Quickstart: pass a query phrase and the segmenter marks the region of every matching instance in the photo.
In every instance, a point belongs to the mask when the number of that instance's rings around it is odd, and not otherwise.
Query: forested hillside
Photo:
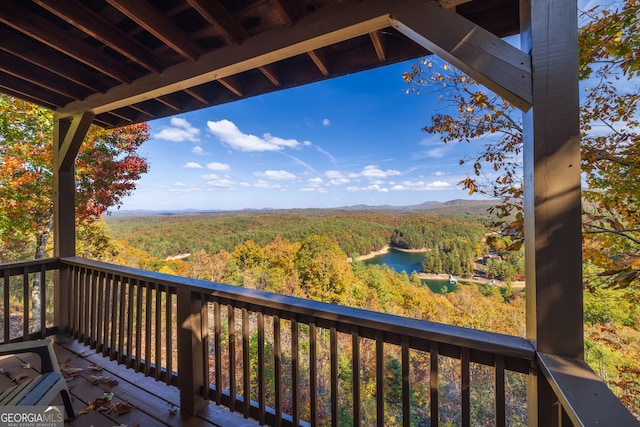
[[[405,249],[433,247],[437,241],[456,236],[468,237],[474,241],[481,240],[486,231],[484,225],[485,219],[478,215],[456,215],[452,216],[434,215],[416,212],[380,211],[310,210],[284,211],[248,211],[202,215],[156,216],[108,219],[108,225],[114,238],[127,241],[130,245],[143,249],[155,257],[164,258],[185,253],[193,253],[202,250],[213,254],[221,250],[232,251],[238,244],[251,240],[261,246],[268,244],[277,236],[295,242],[300,241],[312,235],[330,236],[348,256],[354,257],[378,250],[388,244]]]

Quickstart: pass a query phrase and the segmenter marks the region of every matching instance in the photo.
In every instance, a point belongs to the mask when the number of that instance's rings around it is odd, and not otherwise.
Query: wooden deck
[[[256,421],[243,418],[240,414],[235,413],[211,403],[196,416],[190,419],[181,419],[179,411],[179,392],[177,388],[154,380],[103,357],[88,347],[69,339],[55,345],[55,350],[60,364],[75,373],[68,380],[68,385],[76,412],[83,410],[96,399],[101,397],[106,393],[113,393],[111,404],[116,405],[114,409],[125,408],[127,403],[133,408],[128,412],[117,415],[116,410],[92,411],[80,415],[74,420],[67,421],[64,426],[93,427],[134,426],[145,427],[149,426],[220,427],[246,427],[259,425]],[[32,354],[17,356],[0,357],[0,391],[12,384],[11,379],[17,376],[33,376],[39,367],[39,358]],[[92,384],[91,376],[110,378],[112,383]],[[62,405],[60,397],[53,403]]]

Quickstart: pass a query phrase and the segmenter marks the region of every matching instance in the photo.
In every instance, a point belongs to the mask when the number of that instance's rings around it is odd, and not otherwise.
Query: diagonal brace
[[[58,171],[70,171],[73,166],[77,154],[95,115],[90,112],[84,112],[79,114],[74,115],[68,127],[61,127],[61,134],[59,140],[54,142],[60,146],[57,146],[56,166]]]

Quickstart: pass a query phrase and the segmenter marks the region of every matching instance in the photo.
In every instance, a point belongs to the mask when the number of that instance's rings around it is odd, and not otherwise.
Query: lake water
[[[413,271],[420,273],[422,270],[422,264],[425,254],[424,252],[408,252],[391,249],[385,254],[379,255],[363,261],[366,264],[386,265],[394,270],[398,272],[405,271],[410,275]],[[434,292],[443,293],[452,292],[455,288],[455,284],[449,284],[449,280],[441,280],[423,279],[422,282],[428,286]],[[446,286],[446,292],[443,291]]]
[[[405,271],[409,274],[415,271],[419,273],[422,271],[422,264],[425,255],[424,252],[405,252],[394,249],[390,249],[387,253],[380,255],[374,257],[363,261],[366,264],[375,264],[380,265],[384,264],[398,272]]]

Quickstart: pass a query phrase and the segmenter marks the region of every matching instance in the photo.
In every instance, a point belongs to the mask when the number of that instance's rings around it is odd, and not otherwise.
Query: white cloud
[[[192,154],[193,153],[197,155],[203,155],[207,154],[202,147],[199,146],[195,146],[192,150]]]
[[[208,169],[218,171],[224,171],[229,170],[231,169],[230,165],[229,165],[225,163],[215,162],[211,162],[206,165]]]
[[[203,166],[196,162],[187,162],[184,166],[185,168],[192,169],[202,169],[203,167]]]
[[[391,169],[384,171],[380,169],[375,165],[369,165],[364,167],[360,173],[353,173],[348,176],[351,178],[364,177],[370,179],[376,179],[385,178],[396,175],[400,175],[400,171]]]
[[[211,181],[220,179],[220,177],[218,175],[214,174],[204,174],[206,175],[201,175],[201,178],[207,181]]]
[[[279,151],[285,148],[299,148],[300,142],[294,139],[285,139],[273,136],[268,133],[264,134],[262,138],[255,135],[247,134],[243,133],[233,122],[225,119],[218,121],[208,121],[207,125],[210,132],[226,145],[235,150],[247,152]]]
[[[198,137],[200,130],[194,127],[186,120],[182,118],[175,117],[170,120],[171,127],[167,127],[163,129],[154,136],[157,138],[177,142],[189,141],[194,142],[200,141]]]
[[[267,178],[271,180],[292,180],[297,179],[295,175],[287,171],[281,170],[268,170],[264,172],[255,172],[254,175]]]
[[[175,182],[173,185],[177,187],[186,187],[186,184],[185,184],[181,182]]]
[[[311,178],[307,180],[307,185],[310,187],[316,187],[321,186],[324,182],[325,181],[321,178],[317,177],[315,178]]]
[[[339,185],[343,184],[351,182],[350,181],[350,179],[344,176],[344,175],[341,171],[335,170],[329,170],[325,172],[325,176],[329,179],[329,184],[332,185]]]
[[[322,124],[324,126],[330,126],[331,123],[329,119],[328,118],[324,118],[326,119],[323,119]]]
[[[451,188],[452,184],[447,182],[441,181],[436,181],[428,183],[423,181],[404,181],[402,184],[396,185],[391,188],[391,190],[398,191],[414,190],[415,191],[423,191],[442,190]]]
[[[444,176],[445,174],[445,173],[441,171],[437,171],[433,174],[436,176]]]
[[[255,184],[254,182],[254,187],[258,188],[269,189],[280,189],[282,185],[276,184],[278,183],[269,182],[262,180],[258,180]]]
[[[206,182],[209,187],[220,188],[224,188],[229,189],[233,187],[233,182],[228,179],[212,179]]]
[[[383,187],[378,184],[373,184],[366,186],[362,187],[352,186],[347,188],[347,191],[351,192],[368,191],[384,192],[383,193],[389,192],[389,188]]]

